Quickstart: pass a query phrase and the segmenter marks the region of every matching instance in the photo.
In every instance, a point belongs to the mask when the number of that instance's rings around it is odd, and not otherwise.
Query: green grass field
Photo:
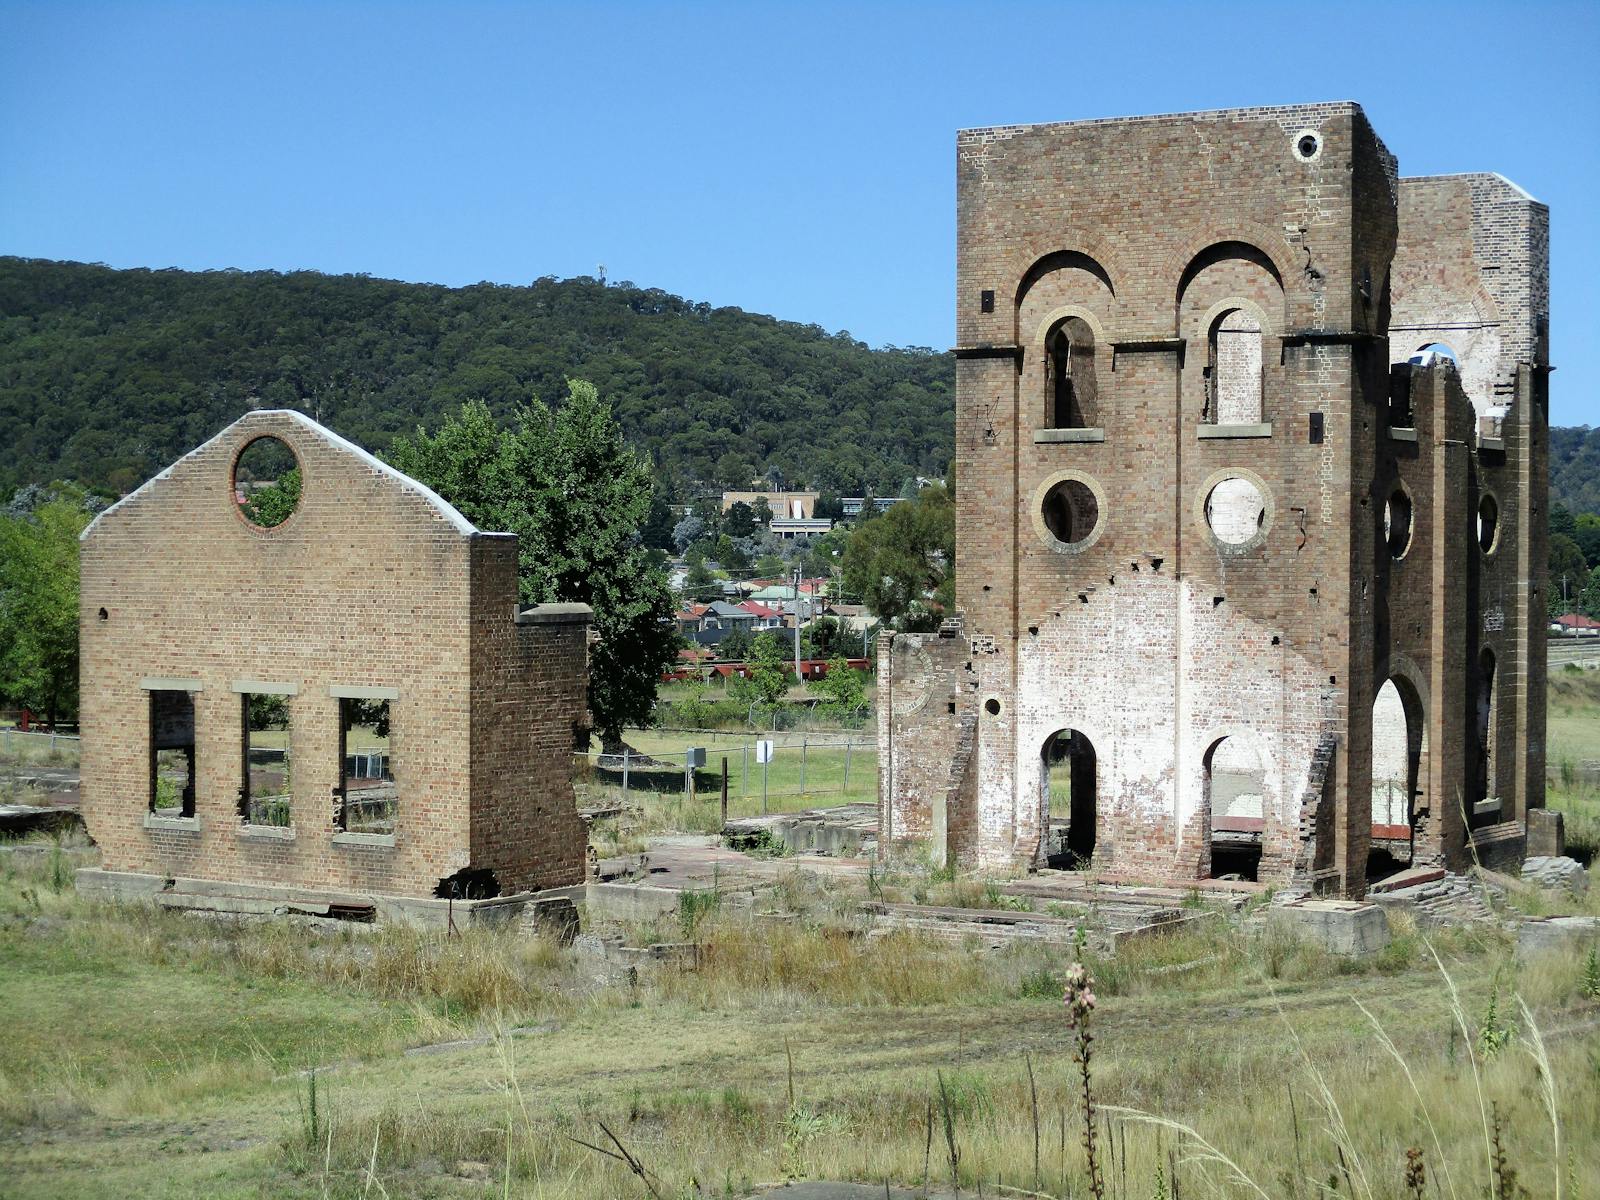
[[[1068,954],[1036,946],[992,954],[903,934],[863,938],[846,891],[789,877],[757,907],[789,914],[778,921],[709,904],[629,934],[701,941],[702,966],[595,991],[569,952],[537,939],[475,930],[457,940],[393,929],[335,932],[88,905],[72,893],[64,859],[5,851],[0,858],[0,1007],[9,1019],[0,1077],[0,1190],[8,1197],[645,1197],[638,1180],[579,1141],[607,1145],[603,1121],[656,1177],[661,1197],[737,1195],[747,1185],[796,1175],[920,1184],[933,1109],[932,1177],[949,1177],[946,1104],[963,1188],[1019,1186],[1057,1196],[1086,1194],[1076,1071],[1058,987]],[[1432,948],[1408,925],[1382,955],[1359,963],[1335,959],[1278,931],[1219,918],[1088,965],[1098,976],[1093,1072],[1097,1100],[1188,1124],[1273,1197],[1401,1196],[1405,1148],[1421,1146],[1430,1170],[1452,1176],[1440,1195],[1485,1196],[1495,1115],[1508,1163],[1532,1195],[1600,1195],[1600,1077],[1594,1051],[1600,1000],[1587,994],[1581,953],[1518,964],[1501,934],[1479,930],[1440,935]],[[1118,1197],[1155,1196],[1154,1170],[1177,1161],[1184,1196],[1243,1195],[1185,1134],[1104,1112],[1098,1129]],[[1557,1155],[1538,1064],[1542,1035],[1564,1151]],[[1039,1178],[1033,1177],[1034,1105],[1029,1068],[1038,1094]],[[406,1049],[473,1037],[485,1040],[416,1055]]]

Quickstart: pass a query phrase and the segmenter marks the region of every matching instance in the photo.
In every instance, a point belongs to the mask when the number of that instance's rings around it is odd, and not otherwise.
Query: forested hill
[[[942,476],[953,446],[953,359],[925,349],[872,349],[845,334],[679,298],[661,291],[584,279],[456,288],[314,273],[118,270],[94,265],[0,257],[0,415],[6,452],[0,456],[0,493],[22,483],[69,479],[116,492],[126,491],[252,407],[297,407],[364,446],[382,450],[396,433],[434,422],[467,398],[481,398],[502,415],[530,394],[558,403],[569,376],[590,380],[613,403],[628,438],[652,457],[669,492],[682,492],[691,481],[742,486],[768,471],[787,486],[810,485],[844,494],[897,492],[909,475]]]
[[[1551,505],[1564,505],[1572,513],[1590,512],[1600,514],[1600,428],[1579,427],[1551,427],[1550,432],[1549,471]]]

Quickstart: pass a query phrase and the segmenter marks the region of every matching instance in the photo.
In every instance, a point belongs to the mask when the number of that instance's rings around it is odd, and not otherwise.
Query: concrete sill
[[[1503,438],[1499,437],[1480,437],[1478,441],[1479,449],[1504,452],[1505,448],[1505,442]]]
[[[292,826],[285,827],[257,825],[241,825],[238,830],[238,837],[246,839],[255,839],[289,841],[295,840],[296,834]]]
[[[1394,427],[1389,427],[1388,434],[1390,440],[1413,443],[1418,441],[1416,428]]]
[[[1033,437],[1034,444],[1071,443],[1104,443],[1105,437],[1104,428],[1049,428],[1035,430]]]
[[[1271,422],[1252,424],[1203,424],[1198,427],[1198,438],[1205,439],[1271,438],[1272,434],[1272,426]]]
[[[341,831],[333,834],[332,843],[336,846],[391,848],[395,847],[395,838],[393,834],[379,834]]]
[[[143,823],[145,829],[154,831],[173,832],[200,832],[200,822],[198,817],[163,816],[147,811]]]
[[[1474,803],[1472,808],[1473,816],[1479,816],[1500,813],[1502,806],[1501,799],[1497,797]]]

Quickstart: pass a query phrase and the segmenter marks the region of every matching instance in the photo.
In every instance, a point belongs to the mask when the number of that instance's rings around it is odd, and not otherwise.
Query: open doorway
[[[1414,858],[1417,784],[1424,746],[1425,731],[1418,700],[1405,680],[1388,679],[1379,689],[1372,706],[1371,830],[1366,874],[1369,880],[1379,879],[1410,866]]]
[[[1210,843],[1210,878],[1256,881],[1262,855],[1262,840],[1265,823],[1265,764],[1258,748],[1248,735],[1234,735],[1217,740],[1205,755],[1206,805]]]
[[[1097,755],[1092,743],[1080,730],[1064,729],[1052,734],[1045,740],[1042,750],[1042,785],[1045,816],[1045,864],[1052,868],[1077,870],[1086,869],[1092,862],[1096,845],[1097,803]]]

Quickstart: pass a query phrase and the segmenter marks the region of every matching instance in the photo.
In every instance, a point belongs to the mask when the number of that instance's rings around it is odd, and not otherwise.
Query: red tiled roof
[[[1567,628],[1582,629],[1600,629],[1600,621],[1583,614],[1575,613],[1570,613],[1557,618],[1555,623]]]

